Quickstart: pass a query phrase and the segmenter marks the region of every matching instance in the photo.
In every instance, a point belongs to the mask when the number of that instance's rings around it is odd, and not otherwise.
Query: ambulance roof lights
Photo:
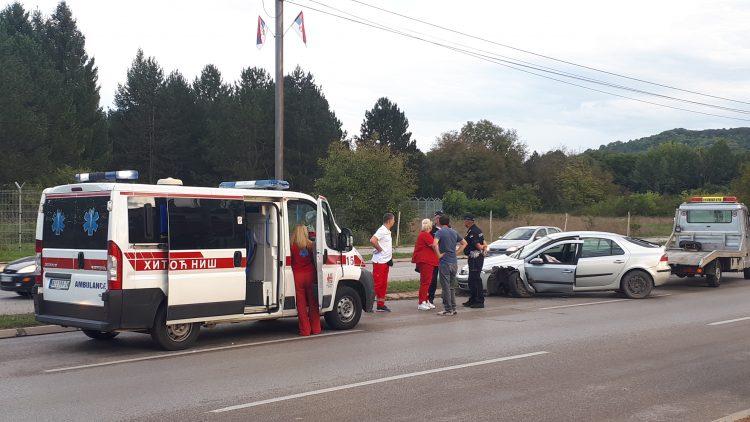
[[[137,180],[139,177],[139,172],[135,170],[122,170],[118,171],[96,172],[75,174],[75,181],[79,183],[92,182],[110,181],[129,180]]]
[[[158,185],[165,185],[182,186],[183,184],[182,180],[180,179],[176,179],[171,177],[167,177],[167,178],[158,179],[157,184]]]
[[[738,201],[737,196],[725,196],[705,197],[695,196],[690,198],[689,202],[694,203],[737,203]]]
[[[283,180],[270,179],[268,180],[236,181],[232,182],[221,182],[219,186],[221,188],[253,189],[280,190],[288,190],[290,186],[288,182]]]

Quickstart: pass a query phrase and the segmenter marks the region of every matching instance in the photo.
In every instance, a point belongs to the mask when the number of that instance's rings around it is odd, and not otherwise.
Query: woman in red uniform
[[[419,301],[418,310],[428,310],[436,308],[429,301],[429,287],[431,283],[434,269],[439,265],[439,260],[438,253],[433,245],[434,239],[430,232],[432,228],[432,221],[428,219],[423,219],[421,225],[421,230],[415,244],[412,260],[415,264],[420,275]]]
[[[316,279],[317,274],[314,262],[315,253],[313,243],[309,238],[308,228],[303,225],[297,225],[294,229],[291,240],[291,265],[294,277],[297,309],[299,322],[299,334],[304,337],[313,334],[319,334],[321,330],[320,316],[318,304],[317,295],[313,290],[313,285]]]

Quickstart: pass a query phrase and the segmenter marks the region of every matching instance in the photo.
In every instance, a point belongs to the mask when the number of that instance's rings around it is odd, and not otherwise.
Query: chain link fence
[[[14,190],[8,189],[0,189],[0,249],[6,250],[13,249],[33,249],[33,245],[35,238],[37,215],[41,191],[33,189],[25,189],[22,187]]]
[[[435,212],[442,210],[443,202],[441,198],[413,198],[405,203],[405,204],[416,212],[415,217],[420,219],[433,217]]]

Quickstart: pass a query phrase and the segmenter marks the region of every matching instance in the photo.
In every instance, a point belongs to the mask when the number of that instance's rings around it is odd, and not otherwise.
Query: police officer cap
[[[475,221],[475,218],[473,214],[469,213],[464,215],[464,220],[467,221]]]
[[[436,217],[439,217],[444,215],[444,214],[442,210],[439,210],[434,213],[435,218]]]

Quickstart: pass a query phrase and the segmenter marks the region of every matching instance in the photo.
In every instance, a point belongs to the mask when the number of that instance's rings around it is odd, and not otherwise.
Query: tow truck
[[[673,231],[665,246],[672,273],[680,277],[705,277],[709,287],[720,287],[723,272],[742,272],[745,279],[750,279],[750,259],[748,247],[750,240],[750,223],[748,219],[748,208],[734,196],[715,196],[707,197],[695,196],[679,206],[675,213]]]

